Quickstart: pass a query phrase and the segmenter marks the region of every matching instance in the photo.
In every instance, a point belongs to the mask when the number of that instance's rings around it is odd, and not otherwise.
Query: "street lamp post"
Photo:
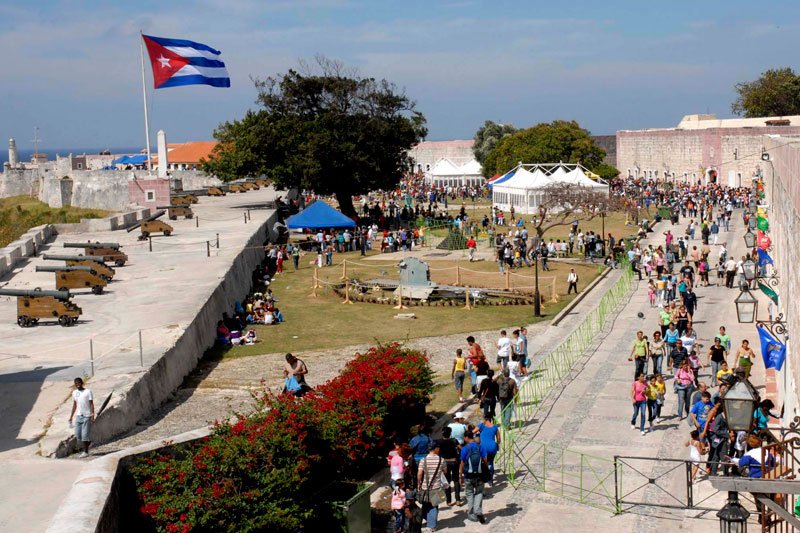
[[[720,521],[720,533],[746,533],[747,529],[747,521],[750,514],[739,502],[737,492],[729,492],[727,503],[717,514]]]
[[[745,246],[750,250],[756,246],[756,242],[757,238],[755,234],[751,230],[748,225],[748,229],[744,236]]]
[[[534,254],[535,277],[534,298],[534,317],[541,317],[541,302],[539,290],[539,272],[538,268],[539,254],[539,250],[536,250]]]
[[[758,302],[757,298],[753,296],[746,284],[738,296],[734,301],[736,307],[738,322],[741,323],[752,323],[756,320]]]

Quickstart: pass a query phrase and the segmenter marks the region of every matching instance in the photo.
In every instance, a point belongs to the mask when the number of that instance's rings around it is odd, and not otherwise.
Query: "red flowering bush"
[[[209,531],[293,531],[312,528],[322,514],[314,495],[336,480],[355,477],[366,473],[382,460],[392,439],[406,436],[409,426],[420,421],[433,384],[426,354],[392,345],[373,347],[364,354],[356,354],[339,375],[302,398],[266,393],[259,397],[256,411],[233,422],[218,423],[213,434],[197,444],[140,458],[130,467],[141,503],[140,510],[158,531],[170,532]]]

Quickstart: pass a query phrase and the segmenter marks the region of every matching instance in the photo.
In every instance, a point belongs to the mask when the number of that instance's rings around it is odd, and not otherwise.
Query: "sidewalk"
[[[667,380],[667,397],[662,416],[664,420],[644,436],[630,429],[631,406],[629,392],[633,377],[633,364],[627,357],[636,332],[640,329],[650,336],[657,328],[657,310],[649,307],[646,281],[642,281],[617,316],[608,334],[589,358],[565,386],[549,411],[541,409],[537,416],[537,427],[527,430],[538,441],[588,454],[608,465],[615,455],[638,456],[665,459],[689,459],[684,443],[688,438],[690,427],[675,417],[676,401],[671,378]],[[487,491],[484,507],[487,525],[465,522],[466,511],[464,507],[442,508],[439,530],[508,532],[561,531],[646,531],[651,530],[718,531],[719,526],[715,511],[689,511],[638,505],[619,515],[567,500],[537,490],[526,482],[517,490],[502,481]],[[707,351],[720,325],[725,325],[732,338],[732,347],[737,347],[743,338],[749,338],[757,349],[755,325],[738,325],[733,300],[739,291],[713,286],[695,288],[699,300],[695,323],[699,341]],[[636,464],[644,475],[640,482],[628,476],[629,485],[623,485],[626,491],[645,487],[632,493],[631,498],[650,503],[675,503],[670,494],[685,492],[685,474],[681,471],[665,474],[674,463],[652,461]],[[721,509],[726,495],[714,492],[704,475],[694,485],[694,500],[711,509]],[[736,258],[746,252],[742,238],[744,231],[737,211],[732,221],[732,231],[721,235],[727,239],[729,252]],[[551,328],[532,342],[539,346],[556,341],[558,330],[562,339],[570,330],[571,315],[559,328]],[[673,227],[662,221],[647,242],[663,244],[662,232],[671,229],[675,233],[684,229],[683,222]],[[752,382],[764,393],[765,373],[759,357],[753,368]],[[536,445],[524,449],[533,469],[537,460],[541,464]],[[613,499],[614,480],[612,475],[603,483]],[[709,369],[701,372],[701,381],[710,382]],[[716,258],[718,246],[712,246],[712,259]],[[648,477],[659,479],[655,485],[648,483]],[[586,300],[578,311],[583,315]],[[705,362],[705,351],[701,351],[701,361]],[[714,273],[709,281],[716,282]]]

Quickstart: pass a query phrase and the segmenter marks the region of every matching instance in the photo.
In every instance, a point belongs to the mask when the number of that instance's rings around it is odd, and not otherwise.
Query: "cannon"
[[[93,268],[84,266],[36,266],[36,272],[51,272],[55,273],[56,290],[87,288],[91,288],[92,292],[97,295],[102,294],[104,286],[107,286],[107,281],[101,277]]]
[[[166,209],[168,212],[168,218],[172,220],[177,220],[179,216],[188,219],[192,219],[194,215],[190,205],[172,205],[170,206],[160,206],[156,209]]]
[[[224,190],[220,187],[209,187],[207,192],[208,196],[225,196],[226,194]]]
[[[145,240],[153,233],[161,233],[165,236],[170,236],[174,228],[168,224],[157,219],[163,216],[167,212],[163,209],[158,211],[149,217],[126,229],[128,233],[138,228],[141,228],[140,240]]]
[[[193,194],[184,194],[178,195],[171,196],[170,201],[172,205],[189,205],[198,203],[199,200],[197,196]]]
[[[266,187],[269,185],[269,181],[265,179],[261,178],[258,178],[253,181],[260,187]]]
[[[113,279],[115,272],[113,268],[106,265],[102,257],[96,256],[74,255],[61,255],[43,254],[44,260],[59,261],[65,261],[67,266],[83,266],[88,267],[96,271],[99,276],[109,282]]]
[[[102,257],[104,262],[112,262],[119,267],[124,266],[129,257],[126,254],[120,251],[120,245],[116,243],[85,242],[87,243],[63,243],[64,248],[84,248],[86,256],[91,256]]]
[[[239,193],[246,192],[246,191],[241,184],[230,184],[228,188],[229,192],[235,193]]]
[[[248,182],[243,182],[241,185],[243,189],[247,191],[254,190],[258,190],[260,187],[254,182],[246,181]]]
[[[17,322],[20,327],[28,327],[36,325],[40,319],[56,319],[62,327],[72,326],[82,313],[82,309],[70,301],[71,296],[68,290],[51,291],[38,288],[31,290],[5,289],[0,289],[0,296],[10,296],[17,297]]]

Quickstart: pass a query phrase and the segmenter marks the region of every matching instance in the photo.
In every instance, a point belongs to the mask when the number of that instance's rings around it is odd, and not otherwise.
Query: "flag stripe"
[[[159,88],[163,88],[197,84],[203,84],[212,86],[225,88],[230,87],[230,78],[211,78],[200,75],[192,75],[190,76],[174,76],[169,79],[159,86]]]
[[[202,67],[211,67],[224,68],[225,64],[223,61],[219,60],[208,59],[203,57],[185,57],[185,59],[189,61],[189,64]]]
[[[219,60],[220,52],[214,53],[190,47],[167,46],[166,48],[175,53],[188,59],[201,58],[212,60]]]
[[[185,65],[172,76],[176,77],[198,75],[210,78],[229,78],[229,74],[225,68],[214,68],[200,67],[192,65]]]
[[[192,49],[206,51],[219,56],[221,52],[207,45],[189,40],[157,37],[146,35],[142,37],[146,37],[165,47],[187,47]]]

